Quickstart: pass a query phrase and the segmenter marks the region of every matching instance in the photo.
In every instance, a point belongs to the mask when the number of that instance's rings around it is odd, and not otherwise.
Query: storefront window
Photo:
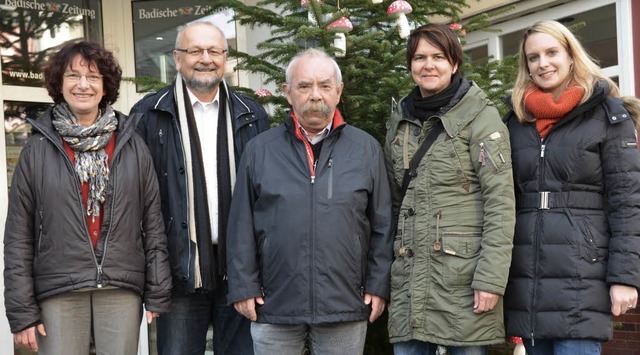
[[[202,0],[193,0],[181,1],[166,0],[162,1],[132,1],[132,12],[135,46],[136,78],[152,78],[167,83],[173,80],[176,70],[172,52],[174,48],[178,29],[185,24],[197,20],[207,20],[218,26],[226,36],[230,47],[236,47],[236,32],[232,9],[212,13],[210,1]],[[138,86],[139,91],[145,88]]]
[[[42,69],[50,53],[54,52],[64,43],[69,40],[83,38],[101,43],[103,38],[102,27],[101,0],[64,0],[60,2],[50,2],[43,0],[1,0],[0,5],[0,54],[2,73],[2,81],[4,85],[13,85],[39,87],[43,86],[43,76]]]
[[[480,60],[484,60],[488,59],[489,55],[488,54],[488,49],[486,45],[482,45],[474,48],[468,49],[467,48],[464,52],[465,57],[465,61],[472,63]]]
[[[555,19],[571,29],[591,56],[598,60],[599,64],[602,68],[612,67],[618,64],[617,51],[616,19],[615,4],[605,6],[559,19]],[[520,43],[524,30],[522,30],[502,35],[501,37],[504,56],[518,53]]]
[[[8,186],[11,186],[11,181],[14,170],[18,162],[19,155],[31,133],[31,125],[26,119],[36,119],[46,111],[52,104],[14,101],[4,101],[4,121],[5,133]]]

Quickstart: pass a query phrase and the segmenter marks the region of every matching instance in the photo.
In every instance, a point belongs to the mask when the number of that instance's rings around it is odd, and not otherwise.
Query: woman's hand
[[[46,336],[46,334],[43,323],[38,325],[30,327],[18,332],[13,334],[15,344],[19,346],[35,352],[38,352],[38,347],[35,333],[36,329],[41,336]]]
[[[637,306],[638,296],[638,290],[634,287],[623,285],[614,284],[610,287],[611,309],[612,314],[616,316],[624,314],[628,311],[635,308]]]

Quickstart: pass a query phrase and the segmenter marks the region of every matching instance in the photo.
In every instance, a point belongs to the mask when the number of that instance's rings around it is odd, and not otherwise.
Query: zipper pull
[[[314,184],[315,182],[315,174],[311,176],[311,184]]]
[[[481,162],[481,166],[485,166],[485,150],[484,143],[482,142],[479,143],[480,149],[478,161],[480,164]]]
[[[545,150],[545,144],[542,144],[541,146],[541,150],[540,157],[543,158],[544,158]]]
[[[98,268],[97,279],[97,288],[101,288],[103,287],[102,280],[102,266],[100,265],[98,265],[97,270]]]

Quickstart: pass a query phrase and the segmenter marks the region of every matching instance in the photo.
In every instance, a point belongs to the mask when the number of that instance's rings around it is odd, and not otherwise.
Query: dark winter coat
[[[481,89],[464,79],[462,84],[450,102],[428,121],[442,121],[444,129],[426,153],[418,165],[416,177],[410,182],[405,197],[401,196],[401,184],[405,171],[405,165],[415,154],[431,130],[417,118],[409,116],[404,98],[392,113],[389,121],[385,149],[386,162],[391,182],[394,210],[399,217],[398,232],[394,242],[394,260],[391,271],[391,301],[389,305],[389,336],[392,343],[414,340],[452,346],[478,346],[505,342],[502,298],[493,310],[479,314],[473,312],[474,290],[502,295],[506,286],[511,255],[515,210],[508,132],[493,104]]]
[[[117,112],[116,144],[112,158],[99,240],[95,252],[88,230],[80,182],[70,158],[64,148],[62,139],[52,125],[52,116],[50,110],[36,120],[30,120],[34,133],[20,154],[20,159],[13,176],[9,198],[9,206],[5,229],[4,246],[5,269],[4,274],[6,312],[13,334],[41,321],[39,302],[48,297],[84,288],[113,286],[133,291],[142,296],[147,311],[167,312],[170,306],[171,280],[166,239],[162,219],[157,179],[148,150],[141,138],[135,134],[136,115],[129,118]]]
[[[541,139],[534,123],[520,124],[512,111],[505,117],[510,132],[517,204],[517,218],[512,262],[505,299],[506,325],[508,335],[537,339],[580,338],[607,340],[612,337],[611,307],[609,285],[620,284],[640,287],[640,159],[632,120],[619,99],[607,98],[608,84],[600,82],[587,102],[579,105],[552,127],[545,138]]]
[[[140,113],[145,114],[137,128],[138,133],[143,137],[149,147],[159,180],[162,204],[162,211],[167,234],[171,266],[174,280],[174,286],[191,293],[195,291],[193,270],[195,265],[196,245],[190,241],[189,230],[187,180],[182,138],[179,126],[178,113],[174,94],[175,83],[153,94],[147,95],[132,108],[131,113]],[[264,108],[251,99],[233,90],[223,82],[231,104],[231,115],[234,133],[235,157],[238,162],[248,141],[263,131],[269,129],[268,119]],[[220,235],[218,240],[219,246],[217,260],[200,261],[202,267],[210,267],[217,261],[220,270],[224,273],[226,262],[224,256],[224,244],[227,236]]]
[[[374,138],[362,131],[344,123],[335,116],[333,129],[323,141],[320,154],[316,161],[315,179],[312,175],[304,141],[295,135],[296,126],[291,117],[282,125],[260,135],[250,142],[239,165],[239,172],[232,202],[229,224],[228,256],[229,290],[228,299],[230,303],[260,296],[264,297],[264,305],[257,308],[258,322],[282,324],[312,324],[360,321],[368,319],[371,309],[362,301],[365,293],[389,299],[389,273],[392,256],[392,241],[389,233],[391,221],[391,202],[381,147]]]

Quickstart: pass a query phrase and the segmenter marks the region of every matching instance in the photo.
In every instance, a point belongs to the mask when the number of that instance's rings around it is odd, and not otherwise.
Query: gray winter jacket
[[[138,116],[127,117],[117,111],[118,124],[115,149],[113,153],[100,236],[95,252],[89,235],[79,180],[60,136],[52,126],[51,109],[36,120],[30,120],[34,133],[22,151],[12,181],[4,241],[4,274],[6,311],[12,332],[17,332],[40,322],[39,302],[48,297],[84,288],[117,287],[134,291],[142,296],[147,311],[168,312],[170,302],[171,280],[166,241],[162,219],[157,179],[147,147],[134,130]]]
[[[362,131],[346,124],[336,115],[333,128],[323,144],[314,168],[309,163],[305,142],[296,135],[296,125],[291,117],[282,125],[261,134],[249,142],[239,166],[238,177],[231,206],[227,252],[229,283],[228,302],[234,302],[260,296],[264,297],[265,304],[257,308],[258,322],[282,324],[307,324],[330,323],[367,320],[371,309],[362,301],[365,293],[389,299],[389,273],[392,256],[392,241],[390,236],[391,212],[390,194],[381,147],[375,139]]]

